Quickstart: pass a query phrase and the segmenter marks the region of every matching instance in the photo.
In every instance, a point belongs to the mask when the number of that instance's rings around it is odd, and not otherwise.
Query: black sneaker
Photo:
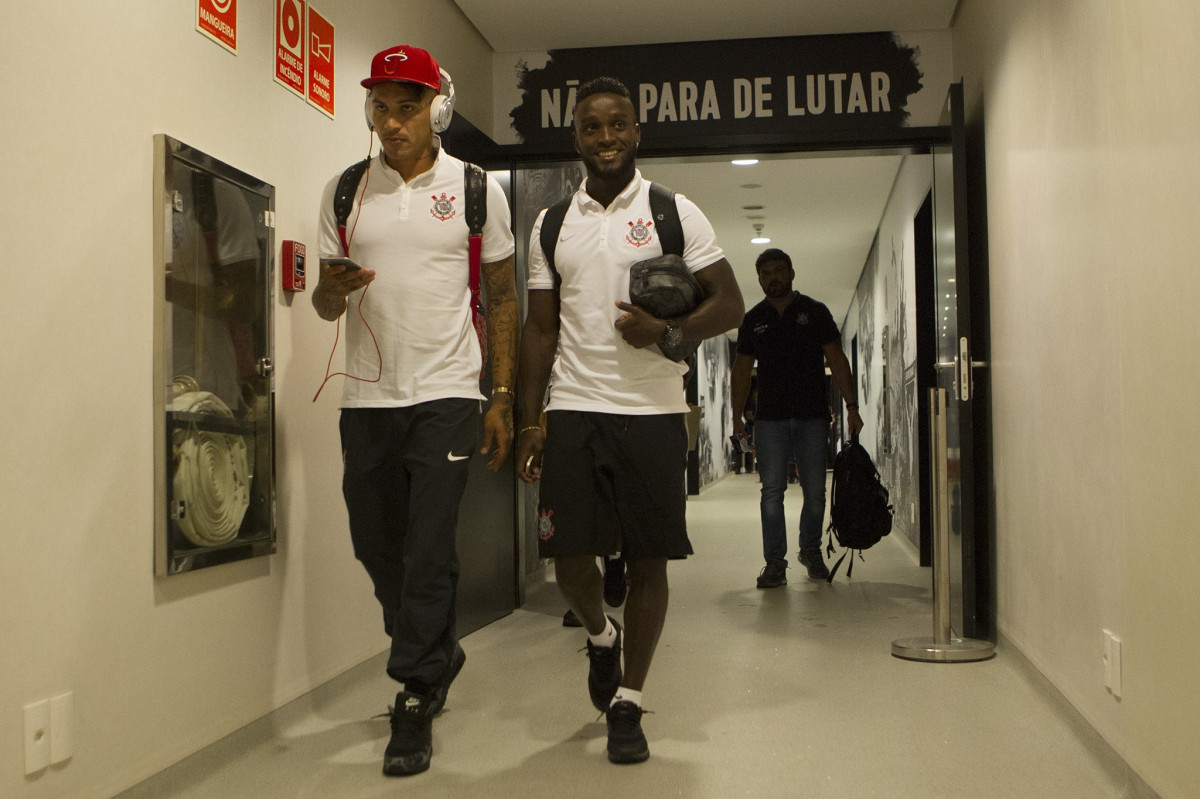
[[[568,608],[564,614],[562,620],[562,626],[572,628],[578,628],[583,627],[583,624],[572,609]]]
[[[436,684],[431,687],[430,698],[430,717],[436,717],[441,713],[444,707],[450,685],[455,679],[465,663],[465,653],[460,645],[456,643],[454,652],[443,676]]]
[[[640,724],[642,709],[631,701],[619,701],[612,704],[606,711],[608,739],[607,750],[609,762],[620,764],[644,763],[649,757],[648,745]]]
[[[431,735],[432,717],[429,698],[417,694],[401,691],[396,698],[396,708],[389,707],[390,721],[392,733],[384,754],[383,774],[387,776],[405,776],[419,773],[429,769],[431,754]]]
[[[807,568],[808,576],[813,579],[828,579],[830,574],[828,569],[819,550],[815,552],[801,551],[798,559],[800,564]]]
[[[611,647],[595,646],[590,639],[585,643],[589,660],[588,688],[591,700],[595,708],[602,712],[607,710],[620,685],[622,674],[621,664],[622,630],[620,623],[608,617],[616,629],[616,640]]]
[[[605,559],[604,568],[604,600],[607,605],[614,608],[620,607],[626,598],[627,590],[627,584],[625,570],[625,562],[623,558]]]
[[[766,566],[762,570],[757,580],[757,588],[772,588],[782,586],[787,584],[786,570],[788,568],[786,560],[780,559],[774,559],[767,562]]]

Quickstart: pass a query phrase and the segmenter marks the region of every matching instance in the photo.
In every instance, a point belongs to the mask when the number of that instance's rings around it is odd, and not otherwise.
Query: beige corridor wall
[[[316,244],[315,222],[319,192],[329,176],[365,154],[368,142],[358,81],[376,50],[406,40],[430,47],[457,81],[459,109],[471,120],[491,120],[491,52],[450,0],[327,0],[317,6],[336,27],[337,119],[333,122],[272,82],[273,2],[242,2],[236,57],[195,32],[196,0],[131,0],[118,4],[65,0],[48,5],[34,0],[8,0],[0,6],[0,64],[5,84],[0,140],[3,156],[0,225],[7,248],[0,276],[3,389],[0,393],[0,541],[0,797],[109,797],[387,647],[370,587],[351,554],[341,500],[336,385],[311,404],[333,342],[333,327],[317,320],[306,295],[277,306],[279,554],[160,581],[153,578],[152,363],[152,136],[165,132],[277,186],[277,238]],[[27,779],[23,770],[22,706],[69,690],[74,692],[75,754],[72,760]]]
[[[1200,417],[1197,413],[1200,271],[1196,267],[1196,224],[1200,214],[1200,53],[1200,8],[1191,0],[963,0],[954,23],[955,69],[963,76],[973,118],[985,125],[991,300],[999,629],[1041,669],[1153,789],[1165,797],[1200,797],[1197,720],[1200,716],[1200,557],[1194,501],[1200,476]],[[1103,686],[1103,629],[1123,638],[1123,694],[1119,700]]]

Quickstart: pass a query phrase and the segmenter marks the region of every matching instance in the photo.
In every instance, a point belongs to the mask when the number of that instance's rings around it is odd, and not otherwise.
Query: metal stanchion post
[[[984,640],[955,638],[951,630],[949,545],[950,521],[949,483],[947,471],[947,444],[946,393],[943,388],[930,389],[931,449],[934,470],[932,508],[934,548],[933,615],[933,636],[899,639],[892,643],[892,654],[899,658],[928,662],[964,662],[988,659],[995,654],[993,643]]]

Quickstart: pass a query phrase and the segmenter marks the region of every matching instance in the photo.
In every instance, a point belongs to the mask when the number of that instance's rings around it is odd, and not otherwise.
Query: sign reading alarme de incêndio
[[[306,0],[276,0],[275,35],[275,80],[300,97],[305,97],[305,81],[307,69],[305,39]]]

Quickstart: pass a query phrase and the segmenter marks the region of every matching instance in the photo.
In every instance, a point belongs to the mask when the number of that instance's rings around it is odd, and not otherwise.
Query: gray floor
[[[761,563],[756,476],[730,476],[689,503],[689,525],[697,556],[671,565],[672,605],[646,691],[644,725],[653,757],[644,765],[613,767],[605,758],[605,726],[587,700],[582,631],[561,627],[562,604],[552,583],[539,581],[529,587],[526,607],[462,640],[469,658],[435,727],[432,770],[412,778],[384,779],[379,769],[389,730],[386,719],[376,718],[396,692],[378,657],[120,796],[207,799],[238,797],[599,797],[630,796],[729,797],[1075,797],[1095,799],[1133,795],[1124,766],[1016,651],[1001,646],[996,659],[976,664],[924,664],[891,657],[892,639],[931,634],[930,571],[919,567],[911,548],[890,536],[866,554],[849,581],[840,574],[833,586],[810,580],[794,565],[786,587],[761,592],[754,585]],[[792,490],[787,499],[789,523],[798,520],[799,490]]]

